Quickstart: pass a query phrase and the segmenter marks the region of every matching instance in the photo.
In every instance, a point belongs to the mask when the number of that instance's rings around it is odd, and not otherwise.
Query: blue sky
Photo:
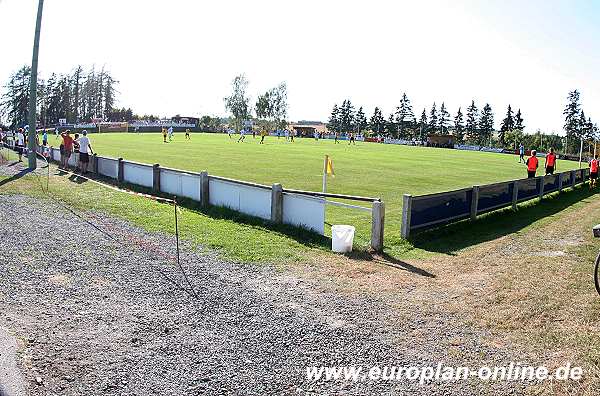
[[[69,71],[76,64],[106,66],[120,81],[119,105],[131,107],[137,112],[164,115],[224,114],[223,97],[227,95],[231,79],[240,72],[247,75],[253,97],[285,80],[288,84],[290,118],[326,120],[333,105],[349,97],[355,105],[362,105],[369,117],[375,106],[381,107],[386,117],[397,105],[402,93],[406,91],[417,115],[426,107],[444,101],[453,115],[459,106],[465,108],[473,98],[480,109],[487,101],[494,107],[497,128],[508,104],[522,109],[527,130],[561,131],[563,122],[562,111],[568,91],[576,88],[581,91],[583,107],[587,115],[600,118],[600,81],[597,75],[600,66],[597,19],[600,15],[600,2],[582,1],[381,1],[306,0],[301,2],[223,0],[216,2],[186,0],[154,1],[130,0],[46,0],[40,57],[40,73],[46,76],[52,72]],[[0,0],[0,80],[5,81],[11,72],[30,61],[37,0]]]

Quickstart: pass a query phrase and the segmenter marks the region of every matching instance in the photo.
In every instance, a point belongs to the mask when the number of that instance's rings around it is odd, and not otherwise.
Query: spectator
[[[68,169],[68,164],[73,148],[74,141],[70,134],[70,130],[66,130],[66,131],[60,134],[63,140],[62,146],[63,150],[61,157],[61,165],[62,169]]]
[[[89,138],[87,136],[87,132],[85,129],[82,133],[83,136],[76,140],[79,147],[79,168],[82,174],[86,174],[89,162],[89,154],[93,154],[93,152]]]
[[[533,178],[536,176],[536,172],[539,164],[536,155],[536,150],[532,150],[531,153],[531,157],[527,159],[526,164],[528,172],[528,178]]]

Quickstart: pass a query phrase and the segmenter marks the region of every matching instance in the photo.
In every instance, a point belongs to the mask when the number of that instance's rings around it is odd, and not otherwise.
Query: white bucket
[[[355,227],[348,225],[333,225],[331,229],[332,231],[332,251],[340,253],[352,252],[353,241],[355,232]]]

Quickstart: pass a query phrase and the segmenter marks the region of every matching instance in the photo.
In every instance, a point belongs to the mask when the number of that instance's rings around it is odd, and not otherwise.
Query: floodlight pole
[[[37,146],[37,133],[36,129],[37,121],[36,113],[37,93],[37,79],[38,59],[40,35],[42,17],[43,5],[44,0],[39,0],[34,40],[30,81],[30,91],[29,102],[28,121],[29,125],[28,144],[29,153],[28,156],[28,164],[30,170],[35,170],[37,166],[36,156]]]

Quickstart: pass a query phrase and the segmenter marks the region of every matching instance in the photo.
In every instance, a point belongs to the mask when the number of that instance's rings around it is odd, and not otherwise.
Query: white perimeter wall
[[[210,178],[209,181],[209,204],[217,206],[224,206],[243,213],[269,220],[271,216],[271,189],[267,189],[256,187]]]
[[[308,196],[286,193],[283,194],[283,223],[290,224],[311,230],[324,236],[325,208],[325,203],[323,199]]]
[[[140,185],[145,187],[152,188],[153,186],[153,168],[150,166],[130,163],[125,161],[123,167],[123,175],[124,181],[133,184]]]
[[[112,159],[97,157],[98,165],[98,173],[105,176],[117,179],[118,175],[118,162],[116,159]]]
[[[160,191],[176,196],[189,198],[197,201],[201,201],[200,180],[200,176],[172,170],[160,169]]]

